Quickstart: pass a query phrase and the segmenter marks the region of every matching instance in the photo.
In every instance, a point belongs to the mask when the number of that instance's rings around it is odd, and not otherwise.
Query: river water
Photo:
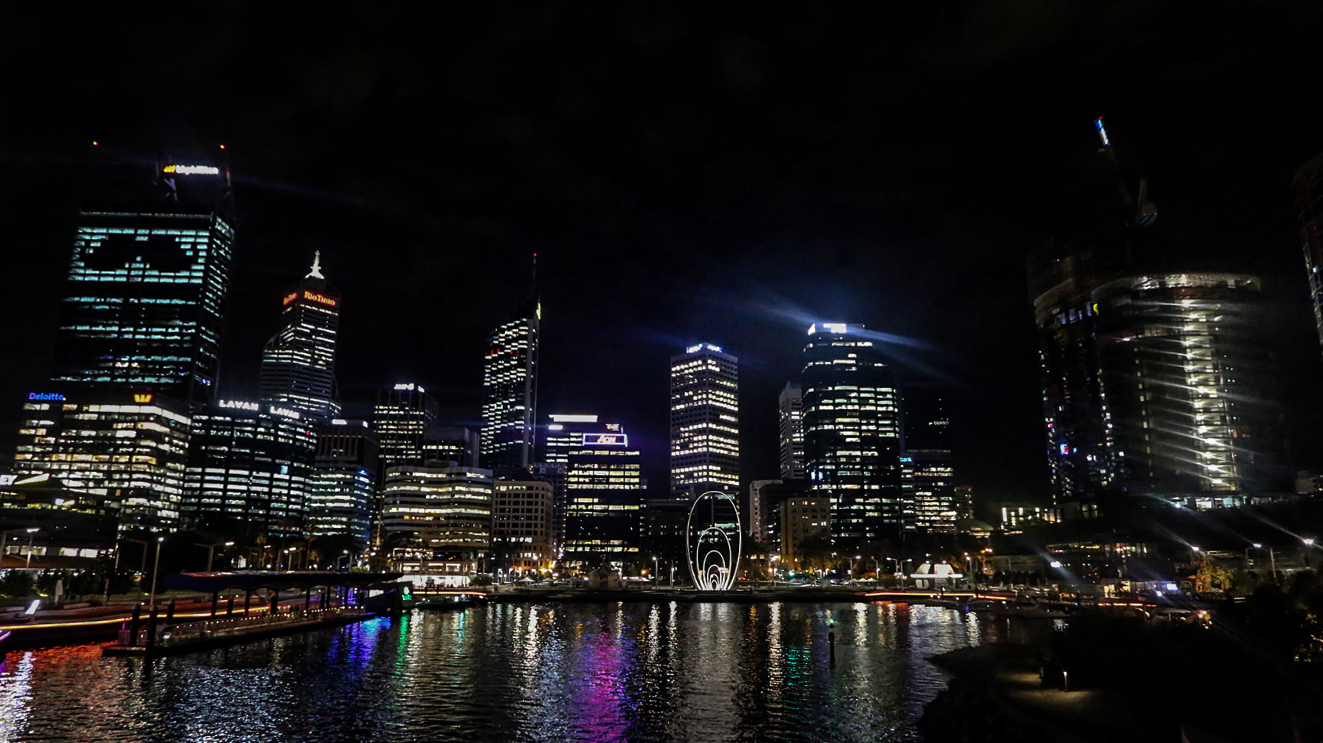
[[[918,741],[915,725],[924,705],[944,687],[947,676],[925,660],[928,656],[984,642],[992,629],[976,615],[943,608],[886,604],[611,604],[495,605],[458,612],[423,612],[199,653],[152,660],[101,657],[99,644],[9,652],[0,666],[0,741],[462,741],[466,743],[497,741]],[[827,632],[836,634],[835,665],[830,664]]]

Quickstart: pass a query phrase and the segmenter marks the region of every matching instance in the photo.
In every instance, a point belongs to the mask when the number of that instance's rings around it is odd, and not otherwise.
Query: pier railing
[[[242,635],[265,629],[287,626],[318,623],[339,618],[357,618],[364,615],[364,608],[357,606],[306,610],[299,609],[268,615],[241,617],[219,617],[214,619],[167,625],[158,625],[156,629],[156,644],[160,646],[176,645]],[[128,629],[120,629],[119,636],[119,645],[147,645],[148,629],[141,626],[135,643]]]

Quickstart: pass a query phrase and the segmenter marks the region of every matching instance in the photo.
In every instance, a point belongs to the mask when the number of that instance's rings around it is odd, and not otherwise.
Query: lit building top
[[[711,490],[729,493],[737,492],[740,484],[739,450],[738,359],[714,345],[705,343],[689,347],[686,353],[671,357],[671,491],[676,496],[693,497]]]

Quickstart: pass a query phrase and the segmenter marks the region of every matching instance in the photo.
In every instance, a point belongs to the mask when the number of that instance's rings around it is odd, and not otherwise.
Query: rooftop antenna
[[[325,280],[325,276],[321,273],[320,262],[320,250],[315,250],[313,263],[309,274],[304,278],[313,278]]]

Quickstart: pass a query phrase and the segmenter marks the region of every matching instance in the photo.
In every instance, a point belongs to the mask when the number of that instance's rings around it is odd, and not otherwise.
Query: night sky
[[[477,425],[484,334],[526,300],[536,251],[543,299],[542,412],[593,412],[620,419],[645,450],[654,492],[665,487],[669,357],[695,341],[713,342],[740,357],[744,479],[776,476],[776,393],[797,371],[808,324],[815,320],[857,322],[899,338],[886,348],[907,378],[937,378],[950,386],[957,476],[985,500],[1045,498],[1047,489],[1036,343],[1023,263],[1030,249],[1088,228],[1109,187],[1092,121],[1102,115],[1125,167],[1148,176],[1161,223],[1192,266],[1258,273],[1275,310],[1266,334],[1276,354],[1293,465],[1323,467],[1317,382],[1323,372],[1296,232],[1290,176],[1323,148],[1319,2],[1003,2],[678,6],[659,3],[546,6],[495,3],[439,4],[436,13],[392,16],[369,4],[307,13],[242,2],[153,18],[8,10],[0,53],[0,247],[8,288],[0,298],[0,448],[9,453],[25,392],[45,388],[76,211],[78,165],[92,139],[119,144],[151,132],[228,146],[239,218],[221,389],[224,397],[255,398],[259,348],[276,329],[281,293],[304,273],[318,248],[327,277],[343,295],[338,375],[350,414],[365,415],[379,385],[417,380],[439,397],[446,422]]]

